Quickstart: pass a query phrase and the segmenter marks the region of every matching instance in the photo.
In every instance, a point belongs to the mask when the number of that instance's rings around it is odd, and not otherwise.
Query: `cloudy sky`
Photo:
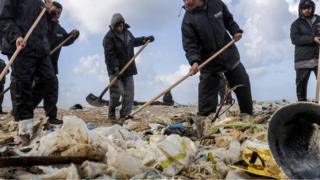
[[[107,84],[108,78],[103,53],[102,40],[108,28],[112,14],[117,12],[122,13],[126,20],[131,26],[131,32],[137,37],[141,36],[154,35],[157,40],[148,46],[143,53],[137,60],[139,75],[135,76],[136,100],[145,101],[156,95],[180,77],[186,74],[189,68],[182,48],[180,27],[184,11],[181,12],[182,0],[71,0],[57,0],[64,5],[64,10],[61,23],[68,32],[75,28],[81,30],[81,37],[74,45],[63,49],[60,59],[60,93],[59,106],[68,107],[76,103],[80,103],[86,105],[85,98],[89,93],[99,94]],[[260,101],[269,101],[285,99],[295,100],[295,73],[293,63],[293,49],[289,37],[290,26],[297,16],[297,8],[298,0],[224,0],[234,15],[236,20],[244,30],[244,37],[238,44],[241,55],[241,59],[248,71],[251,80],[254,99]],[[197,91],[198,77],[195,76],[183,83],[172,92],[175,100],[180,103],[187,104],[195,104],[197,100]],[[315,77],[311,76],[309,88],[309,97],[314,97],[315,91]],[[109,94],[104,97],[109,100]]]

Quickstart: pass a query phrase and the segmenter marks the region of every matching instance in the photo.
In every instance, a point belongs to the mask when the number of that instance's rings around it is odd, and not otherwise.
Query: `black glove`
[[[149,36],[145,38],[145,42],[147,42],[149,40],[151,42],[153,42],[155,40],[154,36],[150,35],[152,36]]]
[[[71,31],[71,36],[72,34],[73,38],[78,38],[80,34],[79,30],[74,29],[74,30]]]
[[[119,76],[120,75],[120,71],[118,67],[114,68],[113,72],[113,76]]]

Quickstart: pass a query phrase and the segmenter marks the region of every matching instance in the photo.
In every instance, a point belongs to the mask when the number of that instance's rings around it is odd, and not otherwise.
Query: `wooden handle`
[[[113,78],[109,85],[105,88],[101,94],[100,93],[99,99],[103,99],[102,98],[108,90],[111,87],[116,83],[120,75],[121,76],[127,69],[135,60],[147,46],[150,42],[150,40],[148,40],[139,50],[131,59],[122,69],[119,73],[119,75]]]
[[[4,78],[8,71],[10,66],[11,66],[16,58],[19,54],[21,52],[22,48],[21,46],[18,46],[15,51],[11,58],[10,59],[8,63],[1,73],[0,76],[0,81]],[[46,12],[46,8],[43,8],[43,9],[31,27],[28,31],[25,37],[24,36],[24,41],[27,42],[27,41],[38,24],[45,13]]]
[[[320,75],[319,77],[320,73],[320,46],[319,48],[319,53],[318,66],[317,79],[316,94],[316,101],[319,105],[320,103]]]
[[[73,34],[70,34],[68,37],[57,46],[52,50],[51,49],[50,55],[54,54],[54,53],[66,43],[73,37]]]
[[[153,98],[149,101],[139,108],[134,112],[130,114],[130,116],[134,116],[135,115],[144,109],[149,106],[155,101],[174,88],[184,81],[193,74],[190,73],[190,71],[188,74],[184,76],[176,82],[161,93],[157,96]],[[209,63],[223,52],[237,41],[233,40],[232,40],[225,46],[213,55],[203,63],[199,66],[199,70],[201,69]]]
[[[0,96],[2,96],[11,89],[10,88],[10,87],[11,86],[7,87],[4,91],[0,93]]]
[[[149,101],[139,108],[134,112],[129,115],[132,116],[133,116],[140,112],[142,110],[149,106],[158,99],[174,88],[188,78],[191,74],[189,72],[188,74],[184,76],[176,82],[161,93],[157,96],[153,98]]]

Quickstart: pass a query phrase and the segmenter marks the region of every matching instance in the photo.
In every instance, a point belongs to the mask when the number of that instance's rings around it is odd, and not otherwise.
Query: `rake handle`
[[[0,76],[0,81],[4,78],[8,71],[10,66],[12,65],[16,58],[19,54],[21,52],[22,48],[21,46],[18,46],[15,51],[11,58],[10,59],[8,63],[1,73]],[[27,41],[36,27],[39,23],[41,19],[45,13],[46,12],[46,8],[43,8],[43,9],[35,21],[32,25],[30,29],[28,31],[25,37],[24,36],[24,41],[27,42]]]
[[[50,55],[54,54],[58,49],[59,49],[73,37],[73,34],[70,34],[68,37],[57,46],[52,50],[51,49]]]
[[[134,116],[135,115],[144,109],[149,106],[155,101],[174,88],[184,81],[193,74],[190,73],[190,71],[188,74],[184,76],[172,85],[157,96],[153,98],[149,101],[139,108],[134,112],[130,114],[130,116]],[[214,59],[217,57],[228,48],[236,42],[237,41],[233,39],[232,41],[231,41],[221,49],[209,58],[203,63],[199,66],[199,70],[206,66],[209,63]]]
[[[150,42],[150,40],[148,40],[139,50],[130,60],[127,64],[123,67],[118,76],[115,76],[109,84],[103,91],[100,95],[99,98],[99,99],[103,99],[102,98],[108,90],[111,87],[116,83],[119,78],[127,69],[135,60],[147,46]]]

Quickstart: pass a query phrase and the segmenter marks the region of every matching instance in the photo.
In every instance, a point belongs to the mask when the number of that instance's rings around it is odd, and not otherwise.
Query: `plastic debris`
[[[230,144],[228,149],[220,148],[216,148],[212,150],[210,150],[210,152],[222,160],[226,163],[228,164],[232,164],[239,161],[240,160],[241,150],[241,144],[237,140],[233,140]]]
[[[76,180],[80,179],[80,177],[78,173],[78,171],[75,165],[72,164],[70,167],[59,169],[53,169],[45,174],[37,175],[32,174],[28,174],[20,175],[14,178],[21,179],[69,179]]]
[[[221,112],[227,111],[222,114],[212,123],[215,114],[209,116],[198,124],[198,119],[203,118],[196,115],[197,106],[178,106],[174,107],[160,106],[152,106],[146,111],[142,112],[134,119],[126,121],[124,126],[113,125],[107,119],[106,108],[86,108],[73,111],[62,109],[58,111],[65,115],[63,126],[52,129],[46,127],[40,128],[35,140],[27,147],[19,148],[5,139],[15,136],[17,125],[7,115],[0,127],[0,143],[1,141],[0,156],[8,157],[15,156],[29,156],[34,155],[47,157],[83,156],[93,158],[96,162],[87,161],[81,164],[62,166],[51,166],[26,168],[5,168],[0,171],[0,178],[11,179],[15,178],[42,179],[43,177],[64,179],[68,178],[75,179],[178,179],[244,179],[256,178],[256,172],[268,172],[272,175],[263,177],[283,177],[275,175],[279,169],[276,164],[269,166],[269,161],[264,159],[265,166],[263,166],[262,160],[255,155],[256,150],[251,149],[257,146],[247,139],[259,139],[263,145],[267,142],[267,127],[268,120],[273,113],[288,102],[281,102],[277,103],[263,103],[255,104],[255,115],[247,116],[240,114],[238,107],[223,107]],[[43,115],[43,109],[36,109],[36,117],[44,121],[46,117],[38,117],[39,112]],[[198,137],[200,124],[204,138]],[[256,158],[253,164],[248,164],[252,158]],[[265,159],[264,154],[259,151],[259,156]],[[261,173],[257,176],[262,178]],[[253,174],[250,170],[254,170]]]
[[[165,129],[164,134],[165,135],[177,134],[178,135],[188,137],[194,137],[196,136],[196,132],[194,131],[192,126],[190,124],[186,125],[185,123],[177,123],[179,124],[174,124],[170,125]]]
[[[88,130],[92,130],[97,128],[98,127],[94,124],[89,123],[88,125],[87,123],[87,126]]]
[[[161,175],[161,173],[155,170],[150,170],[152,171],[148,171],[141,174],[135,175],[135,176],[131,178],[131,180],[135,180],[148,179],[161,179],[165,178]]]
[[[253,141],[247,141],[243,143],[242,158],[243,161],[236,164],[237,165],[230,166],[238,170],[242,170],[249,173],[265,177],[279,179],[286,179],[286,177],[282,172],[278,166],[273,158],[269,148],[267,144],[259,142]]]
[[[163,140],[157,143],[157,147],[159,152],[159,155],[157,161],[160,162],[160,168],[162,171],[164,175],[171,176],[177,175],[180,171],[190,163],[195,156],[197,152],[197,148],[195,144],[189,139],[187,138],[183,138],[177,135],[173,135],[169,136]]]
[[[238,170],[232,170],[230,171],[229,171],[225,179],[226,180],[243,180],[252,179],[249,175],[242,171]]]

